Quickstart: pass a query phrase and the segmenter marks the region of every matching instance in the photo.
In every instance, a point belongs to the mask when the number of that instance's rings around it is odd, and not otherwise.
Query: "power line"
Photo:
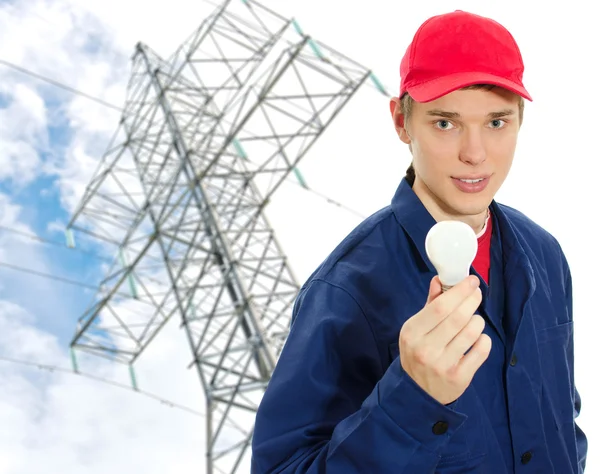
[[[64,248],[93,257],[99,260],[102,260],[107,262],[111,262],[113,260],[111,258],[103,256],[95,252],[85,250],[78,247],[71,247],[65,243],[52,240],[37,236],[37,235],[15,229],[4,225],[0,225],[0,230],[2,230],[16,234],[29,239],[41,242],[46,244]]]
[[[70,92],[84,97],[105,106],[118,111],[123,112],[122,108],[91,95],[74,88],[63,83],[25,68],[3,59],[0,59],[0,64],[4,65],[25,74],[43,81]]]
[[[99,290],[100,288],[77,281],[54,275],[53,275],[35,270],[22,267],[12,264],[5,262],[0,262],[0,266],[8,268],[17,271],[21,272],[62,282],[68,284],[77,286],[89,289]]]
[[[24,366],[35,367],[41,370],[65,373],[72,375],[76,375],[93,380],[100,383],[110,385],[146,396],[172,408],[176,408],[201,417],[206,417],[204,413],[184,405],[163,398],[155,394],[117,382],[87,373],[53,365],[32,361],[21,360],[3,356],[0,356],[0,361]]]
[[[132,386],[122,383],[70,368],[62,367],[37,361],[23,360],[0,355],[0,362],[12,363],[12,364],[30,367],[34,367],[40,370],[63,373],[70,375],[80,376],[94,381],[100,383],[133,392],[137,394],[145,396],[167,406],[181,410],[199,417],[206,418],[205,413],[180,403],[169,400],[148,391],[141,390],[137,386]],[[239,430],[239,426],[225,420],[225,424]]]
[[[71,285],[93,290],[99,292],[100,292],[104,289],[100,286],[89,285],[79,281],[73,280],[63,277],[54,275],[36,270],[23,267],[5,262],[0,262],[0,267],[4,267],[16,271],[60,282]],[[120,292],[116,292],[117,295],[128,298],[133,298],[130,294]]]
[[[287,179],[289,181],[293,182],[299,186],[325,200],[329,203],[333,205],[337,206],[358,217],[364,220],[366,216],[359,212],[321,193],[311,188],[306,188],[301,184],[293,180]]]

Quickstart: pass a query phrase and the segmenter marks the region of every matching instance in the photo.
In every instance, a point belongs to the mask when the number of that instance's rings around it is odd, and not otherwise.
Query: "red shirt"
[[[484,229],[483,234],[478,237],[478,248],[476,256],[473,263],[474,268],[484,280],[489,285],[490,255],[490,251],[492,232],[492,223],[493,221],[490,209],[486,228]]]

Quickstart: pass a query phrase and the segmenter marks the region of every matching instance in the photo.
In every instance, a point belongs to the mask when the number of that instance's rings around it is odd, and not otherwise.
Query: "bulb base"
[[[445,292],[449,290],[454,286],[452,285],[448,285],[442,284],[442,292]]]

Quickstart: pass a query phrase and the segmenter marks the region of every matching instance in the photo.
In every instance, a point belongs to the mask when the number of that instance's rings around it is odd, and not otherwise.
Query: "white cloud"
[[[0,108],[0,181],[9,180],[16,185],[28,184],[38,174],[40,163],[39,150],[45,150],[48,146],[47,121],[45,103],[36,91],[24,84],[9,85],[5,82],[0,82],[0,92],[3,96],[7,106]]]
[[[65,224],[62,222],[57,220],[53,220],[55,221],[48,222],[46,228],[49,233],[64,233],[65,229]]]
[[[15,304],[8,301],[0,301],[0,345],[5,353],[13,355],[21,358],[30,359],[44,353],[51,359],[47,362],[54,364],[58,361],[55,357],[59,352],[55,338],[50,335],[35,330],[33,326],[35,319],[22,308]]]
[[[48,171],[57,176],[57,185],[60,191],[61,204],[71,215],[81,200],[90,181],[94,173],[98,167],[99,157],[92,155],[86,150],[87,146],[86,142],[74,137],[69,147],[60,163],[48,166]]]
[[[6,429],[0,431],[0,472],[11,474],[32,474],[42,472],[55,472],[100,474],[106,472],[139,472],[160,474],[172,471],[175,465],[182,474],[198,472],[202,468],[203,458],[197,451],[204,441],[204,418],[165,405],[142,395],[66,373],[41,371],[34,367],[28,368],[0,360],[0,383],[4,388],[0,394],[0,422]],[[140,389],[161,395],[204,413],[197,380],[193,371],[185,371],[185,362],[190,361],[184,345],[174,346],[168,341],[184,338],[175,325],[167,329],[167,335],[157,340],[146,363],[142,360],[137,374]],[[36,328],[34,318],[16,305],[3,301],[0,305],[0,357],[68,367],[68,358],[64,347],[60,347],[55,337]],[[82,371],[123,383],[127,378],[126,366],[104,363],[93,357],[79,364]]]
[[[26,254],[35,254],[38,250],[37,243],[33,240],[24,240],[22,234],[35,235],[31,228],[20,220],[21,216],[22,208],[14,203],[8,195],[0,193],[0,227],[0,260],[3,262],[15,263],[19,261],[19,256]]]

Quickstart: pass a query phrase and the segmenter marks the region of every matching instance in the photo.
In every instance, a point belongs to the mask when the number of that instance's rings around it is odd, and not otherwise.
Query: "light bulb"
[[[443,291],[446,291],[467,277],[470,272],[470,267],[476,255],[478,246],[476,234],[470,226],[463,222],[459,221],[448,220],[438,222],[431,228],[426,237],[425,244],[427,255],[437,271],[441,282]]]

